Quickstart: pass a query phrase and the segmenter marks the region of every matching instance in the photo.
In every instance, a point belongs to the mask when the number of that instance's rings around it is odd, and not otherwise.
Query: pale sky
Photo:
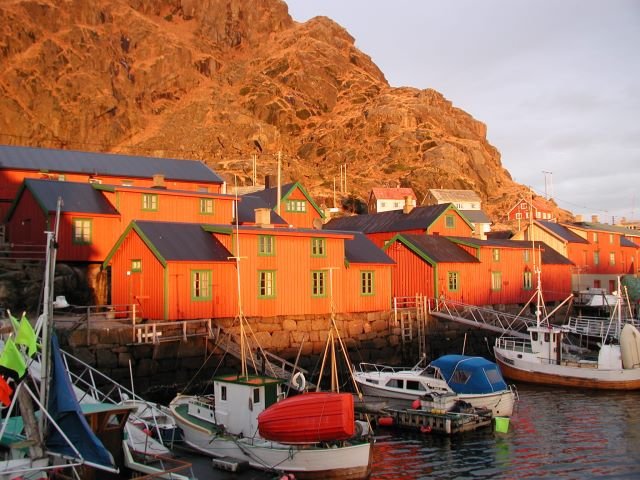
[[[613,217],[640,218],[640,0],[285,0],[294,19],[300,23],[319,15],[327,16],[343,26],[355,39],[357,47],[372,58],[392,86],[406,86],[435,89],[459,107],[487,125],[489,142],[500,151],[503,165],[517,182],[531,187],[539,194],[553,196],[560,206],[589,219],[595,213],[603,222],[611,223]]]

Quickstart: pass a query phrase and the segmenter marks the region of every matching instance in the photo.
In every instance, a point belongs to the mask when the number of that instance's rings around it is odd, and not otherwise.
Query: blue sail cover
[[[48,406],[48,411],[51,416],[80,453],[84,460],[93,464],[114,468],[112,457],[101,441],[92,431],[83,414],[74,392],[61,355],[57,338],[53,333],[51,341],[52,368]],[[77,456],[56,428],[49,421],[47,436],[45,442],[48,450],[73,457]]]
[[[507,389],[507,385],[500,371],[498,366],[494,363],[482,357],[476,357],[461,355],[445,355],[431,362],[431,365],[439,368],[443,376],[453,391],[459,394],[479,394],[490,393]]]

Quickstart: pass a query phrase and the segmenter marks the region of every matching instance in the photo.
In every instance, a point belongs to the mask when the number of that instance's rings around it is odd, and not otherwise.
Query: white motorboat
[[[514,389],[506,384],[496,364],[483,358],[460,355],[445,355],[425,366],[422,360],[413,367],[394,367],[361,362],[354,372],[355,380],[365,395],[393,400],[412,401],[428,395],[446,395],[449,399],[453,393],[458,400],[466,402],[476,408],[490,408],[494,416],[511,416],[515,405],[516,395]]]

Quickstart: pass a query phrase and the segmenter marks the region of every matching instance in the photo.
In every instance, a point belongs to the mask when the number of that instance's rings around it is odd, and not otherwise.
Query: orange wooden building
[[[397,234],[437,234],[445,236],[470,236],[474,228],[469,222],[456,208],[453,204],[441,204],[423,207],[407,207],[403,210],[390,211],[371,214],[350,216],[332,219],[323,228],[331,230],[354,231],[362,232],[378,246],[382,247]]]
[[[392,260],[361,235],[305,229],[218,225],[205,225],[163,222],[136,221],[130,225],[105,260],[103,267],[110,269],[111,303],[116,304],[139,303],[144,318],[155,320],[232,317],[238,314],[237,275],[235,258],[239,258],[239,274],[243,314],[251,317],[314,314],[330,314],[332,298],[337,313],[380,311],[388,310],[391,303],[391,276]]]
[[[0,145],[0,218],[4,218],[24,179],[28,178],[89,183],[98,183],[144,187],[158,186],[176,190],[183,190],[219,193],[224,190],[224,180],[200,161],[148,157],[53,149]]]
[[[321,225],[324,214],[305,189],[299,182],[286,184],[281,186],[280,191],[280,201],[278,202],[278,187],[268,187],[263,190],[244,195],[240,198],[244,199],[257,198],[263,201],[266,206],[278,213],[279,206],[279,216],[289,225],[299,228],[316,228]]]

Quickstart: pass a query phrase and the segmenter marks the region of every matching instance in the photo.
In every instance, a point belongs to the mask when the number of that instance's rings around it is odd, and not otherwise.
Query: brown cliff
[[[301,24],[291,20],[285,3],[279,0],[105,0],[87,1],[19,0],[0,4],[0,143],[126,153],[204,160],[231,183],[251,184],[251,155],[258,155],[258,177],[275,172],[274,153],[283,151],[283,180],[300,180],[319,201],[330,204],[335,180],[339,180],[340,165],[347,164],[347,190],[364,199],[372,186],[401,184],[414,187],[420,202],[428,188],[472,188],[484,198],[488,213],[497,219],[524,188],[514,183],[501,164],[499,152],[486,141],[486,127],[432,89],[391,88],[383,74],[367,55],[357,49],[350,34],[328,18],[318,17]]]

